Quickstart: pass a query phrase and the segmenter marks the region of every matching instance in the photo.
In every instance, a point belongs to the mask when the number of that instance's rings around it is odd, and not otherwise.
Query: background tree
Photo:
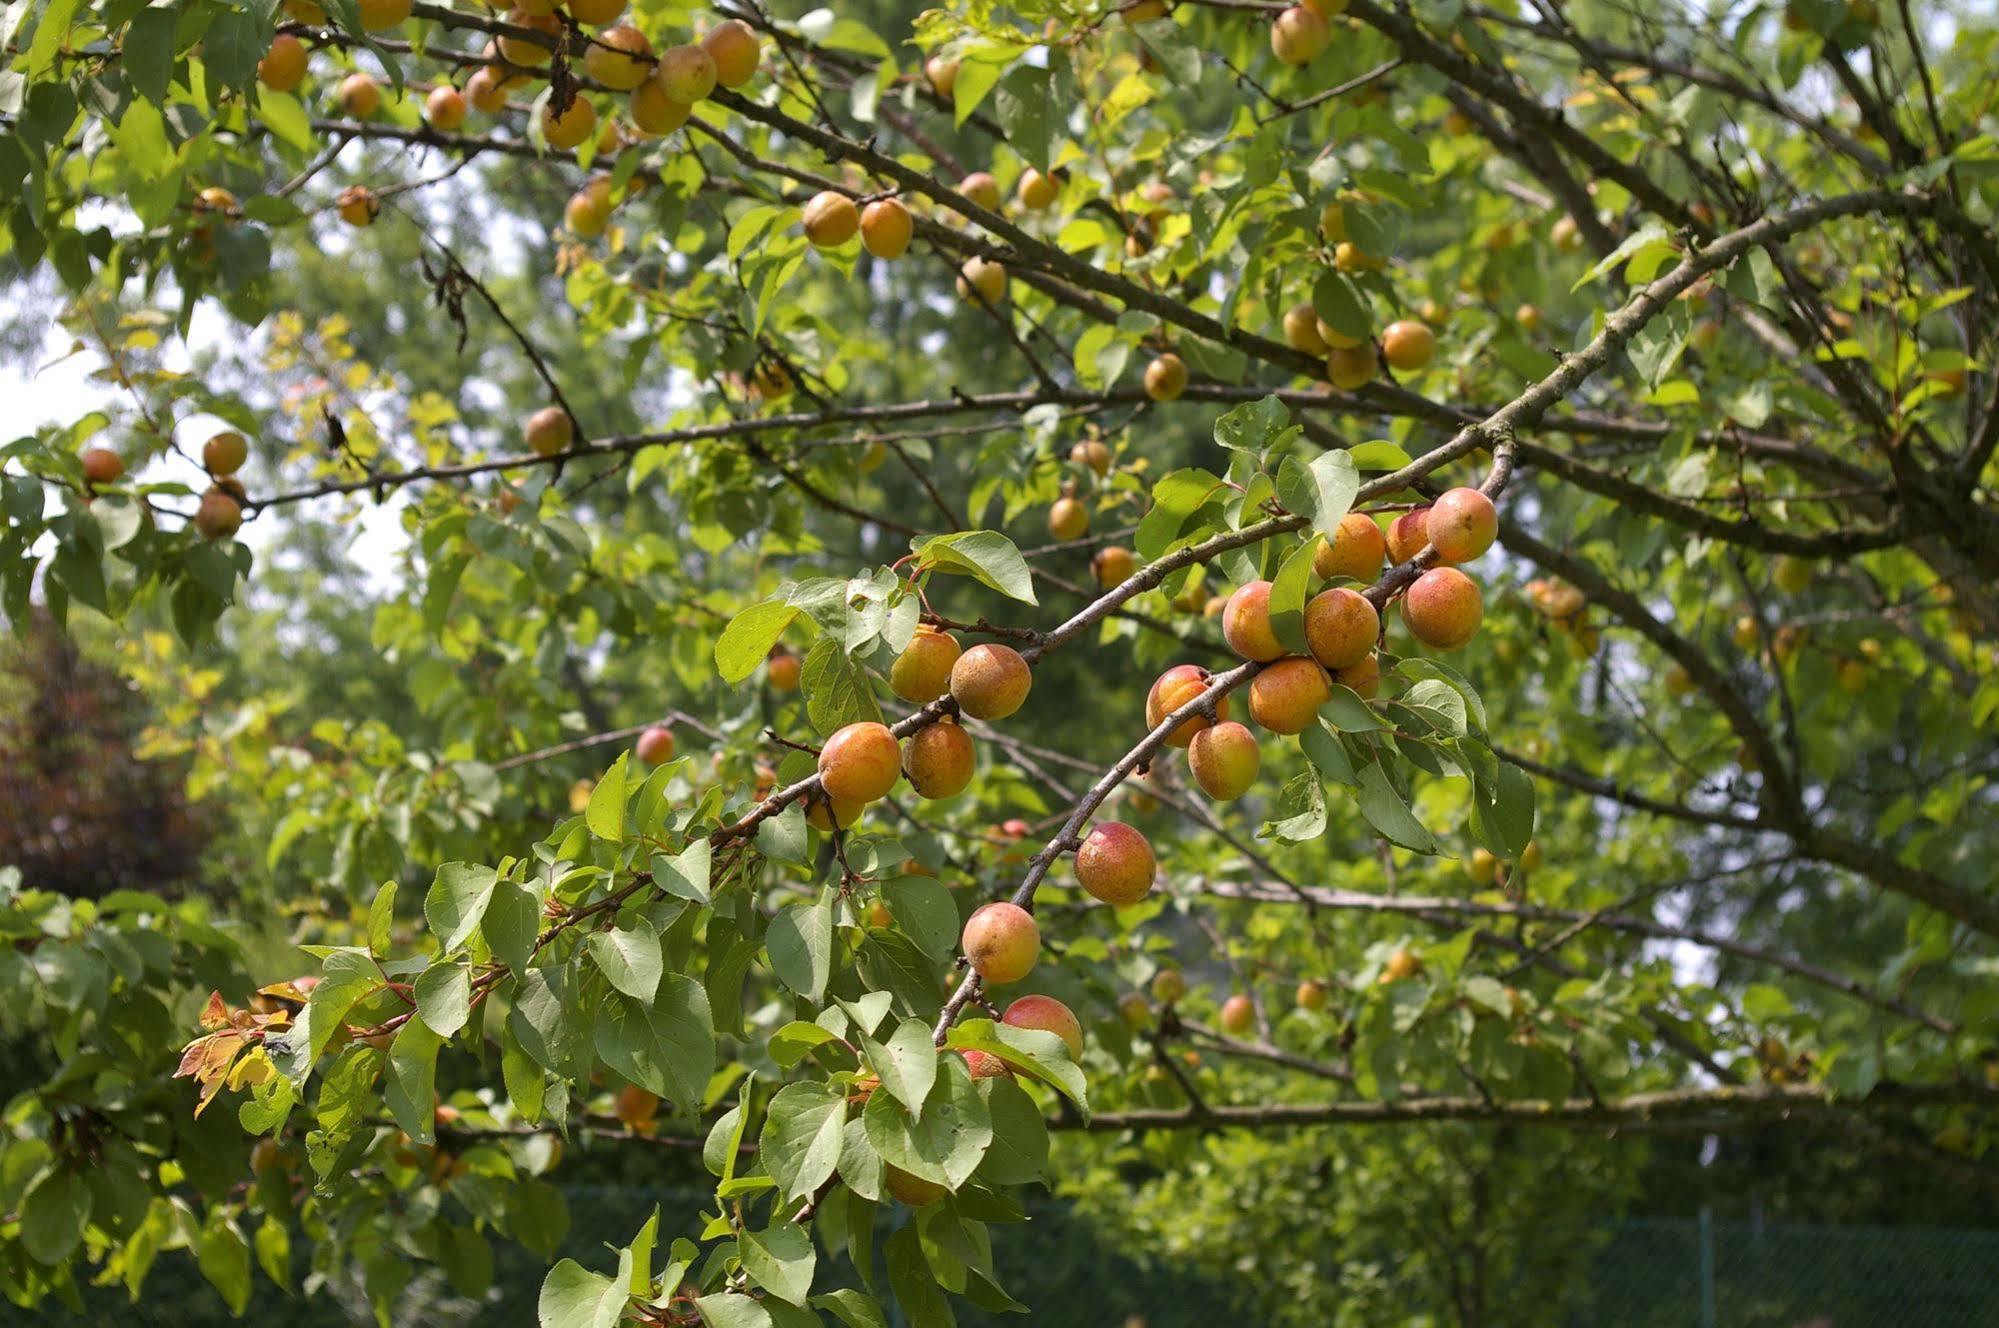
[[[0,450],[0,603],[15,624],[113,622],[118,666],[158,712],[132,755],[184,764],[186,796],[223,810],[196,890],[160,878],[90,900],[30,858],[5,918],[7,1022],[27,1054],[0,1163],[0,1273],[18,1303],[144,1288],[161,1253],[182,1250],[231,1306],[309,1266],[376,1307],[489,1293],[498,1241],[548,1262],[543,1323],[875,1324],[887,1300],[921,1324],[1037,1300],[998,1256],[1044,1181],[1129,1241],[1216,1272],[1250,1248],[1265,1321],[1541,1323],[1589,1251],[1582,1233],[1638,1186],[1687,1194],[1685,1138],[1748,1136],[1796,1162],[1753,1171],[1798,1183],[1856,1156],[1885,1214],[1917,1170],[1970,1214],[1990,1205],[1993,719],[1995,310],[1989,14],[1799,2],[1781,15],[1251,2],[705,12],[580,0],[509,11],[338,0],[262,10],[58,4],[12,20],[0,112],[17,304],[49,289],[109,395]],[[569,1223],[559,1181],[637,1175],[712,1183],[705,1211],[647,1223],[611,1258],[555,1261]]]

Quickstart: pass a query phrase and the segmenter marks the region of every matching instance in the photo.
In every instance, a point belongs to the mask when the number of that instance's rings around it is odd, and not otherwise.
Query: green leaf
[[[986,1082],[994,1136],[977,1174],[995,1184],[1025,1184],[1046,1178],[1049,1150],[1049,1137],[1046,1121],[1030,1095],[1011,1079],[997,1078]]]
[[[533,886],[501,879],[495,885],[480,930],[491,952],[516,973],[525,971],[531,959],[541,920],[540,898]]]
[[[711,845],[705,837],[694,840],[679,854],[672,857],[654,854],[650,865],[655,884],[667,894],[706,905],[710,899]]]
[[[1320,707],[1321,718],[1335,729],[1347,732],[1368,732],[1381,730],[1386,726],[1364,699],[1351,689],[1339,683],[1332,683],[1330,699]]]
[[[780,908],[770,922],[765,939],[773,971],[794,992],[815,1003],[822,1000],[831,969],[836,898],[829,888],[812,905],[799,904]]]
[[[1274,633],[1285,648],[1295,654],[1310,653],[1304,630],[1303,616],[1316,553],[1321,541],[1315,536],[1289,552],[1274,579],[1268,601],[1268,611]],[[1287,459],[1286,465],[1296,464]]]
[[[1033,590],[1031,571],[1012,541],[997,531],[980,530],[937,536],[913,542],[912,547],[920,567],[966,575],[1010,598],[1031,605],[1038,603]]]
[[[591,958],[616,990],[641,1001],[650,1001],[656,992],[664,970],[664,960],[659,936],[649,921],[640,916],[631,928],[617,928],[590,933],[586,944]]]
[[[1290,425],[1290,412],[1278,397],[1272,395],[1235,408],[1218,418],[1213,429],[1214,440],[1220,445],[1231,450],[1246,453],[1259,462],[1265,451],[1275,443],[1292,435],[1296,427]]]
[[[701,984],[677,972],[664,975],[655,1000],[645,1004],[621,993],[608,997],[598,1010],[594,1028],[594,1044],[602,1060],[626,1078],[684,1108],[698,1108],[715,1062],[716,1047],[707,995]]]
[[[1052,89],[1049,71],[1022,62],[1009,70],[999,82],[994,93],[994,111],[1010,145],[1032,166],[1045,172],[1049,166],[1052,137]]]
[[[955,1316],[924,1255],[915,1225],[904,1225],[890,1237],[884,1248],[890,1284],[899,1305],[912,1328],[955,1328]]]
[[[396,1123],[416,1142],[426,1144],[434,1142],[434,1116],[436,1101],[434,1082],[435,1062],[443,1040],[420,1019],[410,1019],[396,1034],[390,1048],[383,1088],[384,1101]]]
[[[777,1183],[781,1197],[788,1201],[811,1194],[832,1177],[839,1164],[846,1119],[846,1094],[841,1088],[821,1083],[803,1082],[785,1085],[771,1100],[759,1141],[757,1159]]]
[[[733,618],[715,643],[713,660],[723,680],[734,684],[747,679],[763,662],[799,611],[793,605],[776,600],[766,600],[745,608]]]
[[[1318,838],[1326,831],[1328,815],[1323,786],[1316,771],[1306,771],[1291,777],[1281,788],[1275,801],[1272,818],[1263,823],[1257,832],[1258,838],[1273,838],[1285,842],[1303,842]]]
[[[1414,817],[1408,805],[1396,791],[1379,765],[1369,764],[1359,771],[1359,783],[1355,793],[1356,804],[1368,822],[1380,834],[1394,843],[1419,852],[1432,853],[1437,849],[1436,842],[1427,829]]]
[[[1359,474],[1353,458],[1346,451],[1335,450],[1322,453],[1308,464],[1299,462],[1295,457],[1286,457],[1280,467],[1276,483],[1278,501],[1291,513],[1308,519],[1314,529],[1328,536],[1334,534],[1351,508],[1359,487]]]
[[[80,1242],[91,1211],[92,1197],[83,1177],[66,1170],[54,1170],[45,1174],[28,1189],[20,1204],[20,1235],[26,1252],[39,1263],[52,1266],[65,1262]]]
[[[801,670],[801,685],[807,700],[808,715],[815,729],[822,735],[828,735],[849,724],[857,722],[881,722],[882,717],[871,682],[863,668],[832,637],[820,637],[808,651]]]
[[[440,1038],[450,1039],[469,1021],[471,1010],[470,972],[464,965],[453,963],[437,963],[426,969],[414,983],[414,996],[420,1017]]]
[[[1069,1055],[1067,1044],[1053,1033],[998,1024],[988,1019],[968,1019],[955,1026],[947,1038],[947,1047],[977,1049],[998,1056],[1016,1069],[1050,1084],[1071,1100],[1086,1121],[1091,1114],[1084,1075]]]
[[[1373,320],[1365,301],[1350,280],[1337,272],[1327,271],[1319,276],[1312,289],[1311,301],[1315,314],[1336,332],[1350,339],[1363,339],[1371,336]]]
[[[694,1304],[707,1328],[772,1328],[771,1317],[760,1301],[752,1297],[735,1292],[696,1298]]]
[[[925,955],[941,961],[954,954],[960,931],[960,922],[955,901],[948,887],[934,878],[907,876],[887,882],[882,888],[882,896],[896,925]]]
[[[841,1288],[812,1298],[812,1304],[816,1307],[827,1309],[834,1313],[847,1328],[889,1328],[887,1320],[877,1301],[863,1292],[850,1288]]]
[[[593,787],[587,806],[586,823],[593,834],[602,839],[615,843],[622,842],[625,832],[626,776],[629,753],[622,753]]]
[[[457,950],[477,931],[491,900],[497,876],[491,868],[467,862],[447,862],[439,867],[425,898],[424,911],[430,930],[446,954]]]
[[[816,1254],[809,1236],[803,1228],[787,1221],[780,1221],[760,1232],[744,1231],[738,1241],[738,1250],[744,1269],[757,1284],[773,1295],[793,1305],[804,1306],[809,1296],[816,1264]]]
[[[990,1113],[961,1057],[944,1057],[939,1059],[939,1081],[920,1114],[911,1112],[891,1094],[879,1091],[870,1097],[862,1115],[866,1137],[885,1162],[916,1175],[955,1188],[971,1178],[992,1138]]]
[[[923,1020],[905,1019],[884,1043],[863,1036],[862,1047],[866,1061],[879,1077],[883,1088],[913,1113],[921,1111],[937,1079],[939,1059],[929,1026]]]
[[[629,1298],[627,1287],[610,1277],[590,1271],[571,1259],[565,1258],[552,1267],[542,1285],[537,1305],[539,1328],[615,1328]]]
[[[233,1314],[240,1316],[248,1305],[251,1289],[251,1250],[234,1223],[224,1220],[214,1220],[203,1231],[197,1251],[197,1264],[202,1274],[221,1296]]]

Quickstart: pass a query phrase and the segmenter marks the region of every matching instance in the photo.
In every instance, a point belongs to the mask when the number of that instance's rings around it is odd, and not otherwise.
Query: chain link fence
[[[1999,1324],[1999,1230],[1808,1226],[1766,1223],[1650,1219],[1612,1225],[1588,1271],[1544,1321],[1567,1328],[1984,1328]],[[1057,1201],[1030,1205],[1031,1221],[993,1242],[1001,1281],[1032,1306],[1029,1316],[988,1314],[957,1302],[963,1328],[1028,1322],[1044,1328],[1166,1328],[1212,1324],[1257,1328],[1229,1283],[1107,1246],[1087,1223]],[[135,1305],[117,1288],[88,1289],[82,1316],[49,1304],[30,1312],[0,1308],[0,1324],[25,1328],[222,1328],[237,1321],[184,1253],[163,1255]],[[461,1295],[435,1270],[422,1264],[399,1298],[391,1328],[531,1328],[545,1261],[496,1238],[493,1288],[480,1298]],[[662,1212],[662,1235],[693,1226],[707,1194],[645,1191],[635,1187],[577,1187],[566,1192],[571,1219],[563,1253],[606,1272],[615,1264],[607,1249],[627,1243],[657,1202]],[[376,1322],[358,1275],[326,1279],[311,1297],[287,1296],[259,1273],[243,1323],[283,1323],[286,1328],[371,1328]],[[1413,1307],[1384,1328],[1477,1328]],[[306,1276],[307,1257],[294,1254],[294,1282]],[[830,1260],[822,1262],[822,1276],[852,1271]]]

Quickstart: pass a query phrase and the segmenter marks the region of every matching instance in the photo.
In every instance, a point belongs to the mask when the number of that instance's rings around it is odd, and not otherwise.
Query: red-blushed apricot
[[[982,643],[962,653],[951,669],[950,692],[964,714],[972,718],[984,720],[1003,719],[1017,711],[1024,702],[1032,686],[1032,672],[1021,655],[1010,647],[994,643]]]
[[[633,123],[644,135],[659,136],[671,132],[685,123],[691,114],[691,105],[672,99],[656,76],[649,78],[632,91],[628,104],[628,110]]]
[[[1074,444],[1068,456],[1072,463],[1085,466],[1101,477],[1110,471],[1114,456],[1108,445],[1098,439],[1085,439]]]
[[[817,767],[825,793],[834,800],[867,803],[886,795],[900,774],[901,750],[894,736],[885,725],[869,720],[846,725],[829,737],[819,754]]]
[[[922,705],[943,696],[950,688],[952,671],[962,652],[958,641],[948,633],[927,624],[919,625],[908,644],[891,665],[889,679],[891,690],[903,700]]]
[[[712,59],[716,73],[716,81],[725,87],[736,88],[748,83],[760,66],[761,50],[759,39],[753,29],[739,20],[730,19],[720,23],[703,38],[703,45]]]
[[[861,212],[860,229],[864,246],[871,255],[884,261],[897,259],[906,252],[913,236],[913,220],[906,206],[896,198],[883,198],[871,202]]]
[[[629,1128],[636,1131],[648,1128],[656,1121],[660,1100],[655,1094],[635,1084],[628,1084],[619,1093],[614,1101],[613,1115]]]
[[[1309,63],[1324,51],[1330,40],[1330,28],[1325,18],[1311,8],[1299,3],[1280,13],[1271,30],[1270,43],[1272,52],[1280,62],[1294,67]]]
[[[1328,1001],[1328,991],[1324,984],[1316,980],[1308,979],[1299,982],[1294,993],[1294,1002],[1299,1009],[1314,1012],[1324,1009]]]
[[[1030,913],[1011,902],[999,901],[984,905],[974,912],[966,922],[961,938],[961,946],[971,968],[986,982],[1001,985],[1019,980],[1032,970],[1038,958],[1040,943],[1038,926]]]
[[[1005,1077],[1012,1078],[1012,1070],[999,1056],[977,1049],[965,1048],[959,1050],[973,1081]]]
[[[958,192],[967,199],[988,211],[998,211],[1001,203],[1001,194],[997,179],[988,172],[980,171],[965,175],[958,185]]]
[[[465,84],[464,95],[474,110],[487,115],[497,114],[505,110],[507,84],[503,76],[495,71],[492,66],[485,66],[474,72]]]
[[[117,482],[125,474],[125,465],[121,456],[109,447],[93,446],[83,450],[79,457],[87,482],[94,486],[109,485]]]
[[[1080,500],[1070,495],[1056,499],[1049,509],[1047,522],[1050,535],[1057,540],[1070,540],[1079,538],[1088,532],[1090,520],[1089,508]]]
[[[1060,183],[1053,178],[1034,168],[1028,168],[1019,178],[1016,185],[1016,199],[1026,209],[1040,211],[1052,206],[1060,195]]]
[[[774,647],[767,657],[765,666],[767,683],[775,692],[790,692],[798,688],[802,671],[802,660],[796,653],[780,646]]]
[[[233,496],[212,487],[202,495],[192,522],[204,539],[212,541],[233,536],[240,528],[243,520],[241,505]]]
[[[1136,555],[1129,549],[1116,546],[1110,546],[1100,549],[1092,556],[1091,565],[1092,576],[1100,588],[1107,589],[1117,586],[1135,574],[1138,566]]]
[[[1007,274],[1003,264],[974,255],[962,265],[957,282],[957,291],[961,298],[971,301],[974,293],[987,304],[996,306],[1007,297]]]
[[[1222,1030],[1237,1037],[1249,1032],[1254,1025],[1255,1009],[1250,996],[1238,993],[1227,998],[1220,1008],[1218,1020]]]
[[[346,224],[358,228],[369,226],[379,214],[380,206],[372,190],[363,185],[352,185],[343,190],[336,200],[337,213]]]
[[[1177,969],[1164,968],[1155,974],[1150,985],[1150,991],[1153,999],[1163,1004],[1172,1004],[1185,996],[1187,989],[1185,978]]]
[[[802,225],[808,240],[817,247],[830,248],[842,246],[856,234],[859,228],[859,213],[852,199],[836,191],[828,190],[816,194],[803,208]]]
[[[1580,589],[1562,580],[1536,578],[1529,581],[1526,588],[1530,602],[1540,615],[1558,622],[1572,618],[1583,612],[1587,605],[1587,598]],[[1754,624],[1753,619],[1750,624],[1753,632]]]
[[[1254,782],[1260,768],[1260,751],[1254,735],[1242,724],[1226,721],[1198,732],[1188,748],[1188,763],[1195,780],[1209,797],[1218,801],[1230,801],[1241,796]]]
[[[1459,564],[1473,560],[1489,549],[1497,535],[1497,512],[1491,500],[1477,488],[1459,487],[1445,492],[1430,508],[1426,523],[1428,540],[1436,547],[1439,561],[1445,564]]]
[[[295,35],[280,33],[274,36],[271,47],[258,62],[256,71],[259,82],[269,90],[287,93],[294,92],[303,82],[308,66],[308,51]]]
[[[707,98],[713,91],[718,79],[718,68],[711,54],[702,45],[684,44],[669,49],[661,55],[654,76],[669,99],[691,106]]]
[[[1454,650],[1469,642],[1476,633],[1482,618],[1482,597],[1476,583],[1455,568],[1439,567],[1425,572],[1405,592],[1402,609],[1405,624],[1418,640],[1437,649]]]
[[[1182,664],[1170,668],[1159,676],[1148,693],[1146,705],[1147,729],[1155,728],[1170,715],[1205,692],[1213,680],[1210,671],[1193,664]],[[1182,722],[1167,738],[1168,746],[1187,747],[1211,722],[1205,715],[1197,714]],[[1216,721],[1227,719],[1229,699],[1225,695],[1215,699]]]
[[[1338,586],[1322,592],[1307,603],[1304,612],[1304,631],[1312,656],[1328,669],[1346,668],[1358,663],[1373,650],[1380,629],[1379,616],[1373,605],[1359,592]]]
[[[204,468],[213,476],[233,475],[248,459],[248,441],[239,431],[225,430],[213,435],[204,443],[202,455]]]
[[[413,0],[358,0],[358,7],[363,28],[368,31],[381,31],[396,27],[409,19],[413,11]]]
[[[1308,303],[1301,303],[1287,310],[1282,321],[1286,341],[1292,348],[1317,356],[1324,356],[1331,348],[1321,335],[1315,309]]]
[[[631,91],[647,80],[654,69],[653,49],[648,39],[636,28],[626,23],[606,28],[590,37],[584,57],[585,72],[608,88],[619,91]]]
[[[1415,557],[1429,541],[1427,522],[1429,508],[1425,507],[1401,514],[1389,527],[1386,540],[1390,564],[1399,565]]]
[[[1372,342],[1350,347],[1335,346],[1327,353],[1327,379],[1343,391],[1355,391],[1375,378],[1379,371],[1379,358]]]
[[[1187,367],[1179,356],[1169,352],[1157,356],[1147,365],[1143,378],[1145,394],[1153,401],[1168,402],[1176,400],[1184,393],[1189,377]]]
[[[1269,615],[1269,601],[1272,585],[1266,579],[1247,582],[1234,592],[1223,611],[1223,632],[1227,645],[1242,659],[1263,662],[1275,660],[1286,653],[1276,636]]]
[[[1015,999],[1005,1011],[1000,1022],[1010,1026],[1054,1033],[1068,1046],[1072,1059],[1080,1060],[1083,1053],[1083,1035],[1080,1021],[1070,1008],[1060,1000],[1046,995],[1032,994]]]
[[[924,75],[934,92],[941,97],[951,98],[955,86],[961,63],[941,56],[931,56],[925,62]]]
[[[357,72],[344,78],[336,88],[336,99],[344,114],[354,119],[369,119],[380,109],[382,97],[380,86],[372,76]]]
[[[924,1207],[945,1198],[950,1192],[944,1185],[912,1174],[891,1164],[884,1164],[883,1186],[893,1198],[912,1208]]]
[[[975,769],[975,753],[972,737],[950,719],[946,718],[926,726],[905,740],[902,761],[903,772],[919,796],[931,800],[951,798],[962,792],[969,784]]]
[[[577,96],[563,112],[557,113],[552,102],[543,104],[540,121],[544,139],[550,147],[560,150],[574,149],[594,136],[598,128],[595,106],[587,97]]]
[[[1381,339],[1381,354],[1390,367],[1400,372],[1412,372],[1423,368],[1431,360],[1435,346],[1435,334],[1425,323],[1412,320],[1399,320],[1384,328]]]
[[[1120,822],[1104,822],[1093,828],[1077,851],[1074,864],[1078,881],[1089,894],[1101,901],[1120,907],[1128,907],[1141,901],[1150,893],[1157,871],[1156,857],[1150,843],[1140,831]]]
[[[530,415],[524,426],[524,438],[531,450],[541,456],[550,456],[569,450],[574,440],[573,423],[566,411],[559,406],[552,405],[543,408]]]
[[[424,120],[432,128],[442,132],[453,132],[462,126],[468,114],[468,105],[464,94],[447,84],[442,84],[432,89],[426,98],[424,108]]]
[[[809,825],[823,833],[829,833],[836,829],[845,829],[851,827],[865,811],[867,805],[863,802],[841,799],[830,799],[822,795],[810,798],[807,803],[806,818]]]
[[[640,761],[649,766],[658,766],[673,759],[676,748],[676,739],[671,729],[663,725],[654,725],[645,729],[639,736],[635,745],[635,753]]]
[[[1386,542],[1378,523],[1366,513],[1348,512],[1332,536],[1323,542],[1314,556],[1314,573],[1322,579],[1342,577],[1371,584],[1381,572],[1386,551]]]
[[[1315,719],[1319,709],[1330,697],[1330,685],[1325,670],[1313,659],[1300,655],[1277,660],[1255,676],[1249,684],[1249,711],[1256,723],[1275,733],[1291,736],[1303,732]]]

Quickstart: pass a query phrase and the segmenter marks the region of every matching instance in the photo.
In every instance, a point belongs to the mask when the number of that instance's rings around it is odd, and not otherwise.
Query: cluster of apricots
[[[214,434],[203,446],[201,460],[211,480],[190,521],[205,540],[213,541],[234,536],[242,525],[247,494],[236,474],[248,459],[249,442],[239,431],[227,430]],[[118,483],[127,469],[121,453],[100,444],[84,448],[78,456],[88,487],[92,490]]]
[[[510,92],[529,83],[533,71],[551,63],[557,48],[576,43],[564,18],[597,29],[582,39],[582,70],[600,87],[629,94],[624,117],[600,120],[597,103],[588,95],[576,95],[559,108],[553,99],[543,102],[539,115],[540,136],[552,148],[566,152],[594,140],[599,152],[612,151],[627,138],[654,138],[677,130],[717,87],[740,88],[754,76],[762,60],[759,38],[747,24],[733,18],[713,26],[700,39],[658,51],[637,25],[620,21],[626,0],[522,0],[502,16],[511,29],[486,43],[485,59],[460,86],[442,81],[428,88],[422,108],[427,125],[439,134],[457,132],[473,112],[495,117],[507,111]],[[295,93],[308,77],[311,51],[298,33],[281,31],[257,66],[260,84],[274,92]],[[599,174],[586,183],[564,209],[570,230],[589,237],[603,231],[614,203],[610,178]],[[332,96],[343,114],[359,121],[379,113],[385,93],[372,74],[356,71],[341,79]],[[363,26],[372,33],[394,29],[411,17],[413,0],[358,0]],[[338,199],[337,213],[352,226],[370,225],[379,211],[376,196],[364,186],[352,186]],[[283,11],[293,23],[309,28],[326,24],[326,15],[316,0],[285,0]]]

